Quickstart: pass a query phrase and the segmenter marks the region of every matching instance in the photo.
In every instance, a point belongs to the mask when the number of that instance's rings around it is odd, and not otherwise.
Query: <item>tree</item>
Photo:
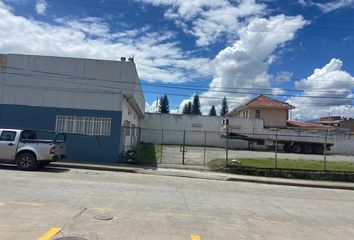
[[[194,96],[193,101],[191,114],[194,115],[202,115],[200,108],[200,103],[198,94],[197,94],[195,95]]]
[[[192,114],[192,103],[190,100],[187,105],[187,108],[188,114]]]
[[[169,113],[169,101],[167,95],[162,96],[160,97],[159,108],[159,113]]]
[[[209,116],[217,116],[215,107],[213,104],[209,112]]]
[[[190,115],[192,110],[192,104],[189,100],[189,102],[184,104],[183,111],[182,113],[185,114]]]
[[[220,116],[225,116],[228,112],[228,105],[226,97],[224,97],[222,101],[221,111],[220,112]]]

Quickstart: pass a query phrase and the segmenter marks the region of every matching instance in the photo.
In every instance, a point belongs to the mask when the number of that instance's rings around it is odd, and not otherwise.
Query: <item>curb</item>
[[[287,181],[289,182],[283,182],[279,181],[279,182],[267,180],[248,179],[240,178],[235,178],[233,177],[228,179],[225,181],[243,182],[256,183],[274,185],[287,186],[302,187],[313,188],[330,189],[347,190],[354,191],[354,186],[336,185],[327,184],[323,183],[313,184],[315,183],[305,183],[293,182]]]
[[[165,176],[180,177],[194,179],[215,180],[219,181],[242,182],[254,183],[285,186],[304,187],[311,188],[332,189],[347,190],[354,191],[354,185],[348,185],[342,184],[338,185],[319,182],[314,183],[308,182],[298,182],[291,180],[284,181],[280,181],[268,180],[263,178],[255,179],[258,177],[247,178],[247,176],[242,175],[242,177],[212,177],[204,176],[190,175],[185,173],[169,172],[162,172],[154,171],[143,169],[131,169],[122,167],[106,166],[102,166],[82,164],[56,163],[53,163],[49,166],[55,168],[65,167],[63,168],[84,169],[102,171],[122,172],[160,176]],[[169,169],[177,171],[180,169]],[[280,180],[286,180],[281,178]]]
[[[91,170],[106,171],[120,172],[131,173],[138,173],[138,171],[132,169],[122,168],[113,167],[105,166],[96,166],[80,164],[81,165],[75,164],[71,164],[63,163],[65,164],[59,163],[61,164],[51,163],[50,167],[58,168],[62,167],[66,168],[83,169]]]

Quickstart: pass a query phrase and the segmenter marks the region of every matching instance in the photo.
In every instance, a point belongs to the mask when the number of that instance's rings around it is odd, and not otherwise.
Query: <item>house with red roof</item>
[[[285,102],[279,101],[263,95],[261,95],[251,100],[246,103],[239,106],[232,110],[227,116],[233,117],[250,118],[259,118],[263,119],[265,127],[287,127],[287,122],[289,118],[289,110],[294,109],[295,107]]]

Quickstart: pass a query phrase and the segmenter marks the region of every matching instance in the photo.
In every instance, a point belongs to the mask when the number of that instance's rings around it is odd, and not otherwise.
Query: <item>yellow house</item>
[[[264,127],[286,127],[289,116],[289,110],[296,108],[288,103],[276,100],[263,95],[260,95],[254,99],[232,110],[232,111],[226,115],[231,117],[252,118],[260,118],[264,120]]]

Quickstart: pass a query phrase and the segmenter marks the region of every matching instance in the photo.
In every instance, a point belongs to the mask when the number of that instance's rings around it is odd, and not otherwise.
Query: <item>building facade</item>
[[[122,126],[139,127],[141,118],[143,117],[145,102],[136,68],[133,61],[113,61],[86,59],[42,56],[10,54],[0,55],[0,126],[5,127],[55,131],[67,133],[67,151],[69,160],[80,161],[119,162],[121,153],[125,150],[125,142],[131,142],[132,136],[125,133]]]
[[[354,119],[352,118],[346,118],[339,116],[329,116],[325,117],[321,117],[319,122],[317,122],[324,125],[331,126],[341,128],[348,129],[352,132],[354,132]]]
[[[250,118],[256,118],[263,119],[265,127],[287,127],[287,123],[289,116],[289,111],[295,107],[287,103],[276,100],[263,95],[260,95],[254,99],[232,110],[227,116],[231,117]]]

